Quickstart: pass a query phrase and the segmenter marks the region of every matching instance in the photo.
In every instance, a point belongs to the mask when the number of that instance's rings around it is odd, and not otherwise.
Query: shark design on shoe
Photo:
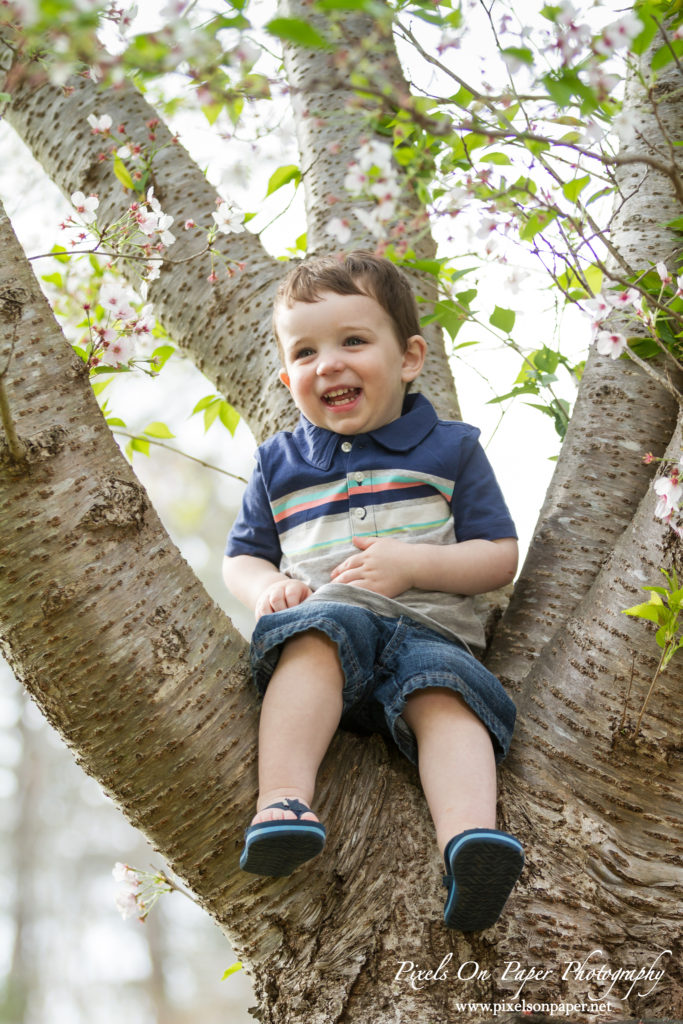
[[[240,859],[240,868],[251,873],[273,877],[287,876],[303,863],[319,854],[325,845],[326,835],[325,827],[319,822],[301,820],[304,813],[311,812],[311,808],[298,799],[286,799],[269,805],[264,810],[274,808],[293,811],[296,819],[281,819],[261,822],[248,827],[245,832],[245,843]]]
[[[481,828],[468,830],[453,837],[446,846],[444,855],[447,873],[442,880],[448,891],[444,914],[445,926],[465,933],[480,931],[490,927],[497,921],[524,865],[524,853],[521,843],[513,836],[501,831]]]

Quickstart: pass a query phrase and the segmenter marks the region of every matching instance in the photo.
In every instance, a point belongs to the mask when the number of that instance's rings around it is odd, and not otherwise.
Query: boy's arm
[[[497,589],[511,582],[516,572],[518,556],[517,542],[513,537],[494,540],[474,539],[448,545],[403,542],[394,538],[353,538],[359,552],[342,561],[331,573],[331,581],[359,586],[389,597],[397,597],[408,589],[414,588],[463,595],[472,595]]]
[[[280,572],[273,563],[265,559],[249,555],[237,555],[232,557],[224,556],[223,565],[223,578],[228,588],[240,601],[253,610],[257,620],[262,615],[296,606],[304,601],[313,592],[305,583],[291,578]]]

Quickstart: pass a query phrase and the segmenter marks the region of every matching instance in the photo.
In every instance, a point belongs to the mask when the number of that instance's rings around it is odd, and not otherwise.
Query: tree
[[[88,770],[155,844],[223,928],[254,974],[262,1021],[316,1021],[476,1019],[486,1010],[457,1010],[461,1001],[584,1004],[596,990],[592,969],[663,972],[645,997],[627,975],[597,978],[606,1018],[681,1015],[681,980],[674,961],[677,725],[675,662],[659,677],[639,733],[633,723],[658,665],[648,626],[621,613],[658,580],[657,566],[681,570],[678,536],[655,512],[647,450],[671,466],[680,460],[680,361],[660,349],[656,360],[612,359],[591,350],[567,434],[524,569],[491,644],[487,661],[514,693],[521,717],[514,750],[500,777],[502,824],[525,836],[529,867],[504,920],[492,932],[465,939],[442,929],[438,860],[416,775],[379,741],[338,734],[322,769],[318,805],[331,833],[327,856],[285,882],[253,879],[236,870],[242,830],[251,813],[255,788],[256,707],[248,684],[245,644],[211,602],[168,539],[139,483],[114,443],[91,392],[87,368],[64,341],[4,216],[0,222],[3,416],[2,481],[3,648],[15,672]],[[409,133],[411,156],[404,166],[404,198],[415,227],[423,223],[424,179],[438,172],[428,153],[445,135],[437,111],[410,96],[381,5],[328,3],[322,24],[303,0],[288,0],[280,26],[302,157],[310,252],[329,248],[327,194],[333,192],[340,220],[354,221],[358,204],[345,194],[342,178],[369,129],[364,105],[347,108],[351,96],[370,103],[375,136],[386,139],[389,122]],[[291,409],[275,385],[275,354],[268,342],[271,301],[283,268],[249,232],[228,235],[222,251],[236,272],[215,283],[200,260],[179,262],[204,246],[204,233],[185,232],[150,294],[166,329],[262,437],[291,422]],[[672,235],[658,226],[671,220],[678,182],[674,146],[679,58],[665,66],[653,91],[634,72],[627,107],[643,119],[605,166],[616,178],[617,210],[603,272],[630,286],[645,264],[670,257]],[[88,78],[58,89],[33,65],[13,63],[8,79],[10,121],[65,193],[98,192],[102,224],[118,220],[131,203],[124,181],[112,188],[100,138],[85,129],[85,117],[101,113],[102,97]],[[155,143],[167,145],[152,177],[156,198],[179,225],[214,206],[216,195],[183,151],[158,124]],[[508,119],[485,123],[488,98],[471,93],[460,133],[525,146],[542,162],[548,149],[578,144],[520,130]],[[542,241],[549,223],[568,230],[554,200],[536,198],[527,181],[511,192],[527,237],[547,259]],[[407,259],[429,311],[463,314],[467,295],[448,305],[434,285],[434,245],[423,229]],[[107,96],[107,106],[142,146],[154,113],[136,90],[126,84]],[[424,388],[445,416],[456,409],[443,343],[434,324]],[[566,290],[587,294],[586,263],[577,243],[567,236],[568,260],[551,270]],[[341,6],[343,43],[331,51],[301,30],[327,31],[334,8]],[[406,961],[450,975],[422,988],[396,973]],[[649,305],[677,330],[676,307],[656,289]],[[580,89],[569,68],[546,84],[550,90]],[[459,160],[469,163],[477,139],[470,138]],[[583,239],[594,229],[586,214]]]

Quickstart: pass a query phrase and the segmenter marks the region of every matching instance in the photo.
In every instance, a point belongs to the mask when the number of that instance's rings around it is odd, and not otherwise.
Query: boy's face
[[[406,351],[402,352],[391,319],[375,299],[366,295],[342,295],[325,291],[315,303],[297,302],[290,308],[283,306],[277,311],[277,328],[282,348],[284,365],[279,377],[288,388],[296,405],[308,420],[316,425],[341,434],[355,434],[369,432],[401,416],[406,384],[416,378],[423,365],[426,346],[421,336],[413,336],[408,341]]]

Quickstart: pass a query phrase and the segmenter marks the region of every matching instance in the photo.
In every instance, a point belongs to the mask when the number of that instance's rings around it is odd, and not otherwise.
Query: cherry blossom
[[[354,161],[349,166],[344,181],[344,188],[353,195],[358,195],[363,193],[368,185],[370,180],[369,174],[361,168],[360,164]]]
[[[614,308],[624,308],[635,304],[640,298],[640,294],[636,288],[629,288],[619,293],[610,293],[609,297],[609,301]]]
[[[390,144],[373,139],[362,144],[355,155],[360,167],[365,170],[370,170],[375,167],[388,172],[392,170],[392,148]]]
[[[664,476],[655,481],[654,485],[654,489],[659,499],[654,513],[656,517],[666,520],[679,510],[680,503],[683,496],[683,483],[682,485],[675,470],[672,477]]]
[[[131,303],[131,298],[129,292],[117,282],[113,281],[105,281],[100,291],[99,299],[100,303],[107,311],[111,313],[115,320],[128,320],[136,315],[135,311]]]
[[[77,191],[71,195],[71,201],[80,217],[84,223],[89,224],[96,220],[96,211],[99,205],[99,200],[97,196],[93,194],[86,197],[83,192]]]
[[[111,117],[107,114],[100,115],[92,114],[88,116],[87,120],[95,134],[105,134],[111,129],[113,122]]]
[[[117,334],[114,340],[106,344],[105,351],[104,362],[108,365],[116,366],[116,367],[128,364],[133,357],[134,353],[134,340],[131,336],[122,334]]]
[[[587,299],[584,303],[586,310],[592,315],[594,324],[601,324],[607,317],[611,311],[611,306],[608,300],[601,293],[592,299]]]
[[[627,340],[623,335],[617,332],[603,331],[598,332],[596,340],[596,345],[598,352],[602,355],[610,356],[612,359],[616,359],[627,349]]]
[[[346,244],[351,237],[352,232],[349,220],[345,218],[335,217],[327,221],[326,232],[333,237],[342,245]]]
[[[243,222],[244,220],[244,212],[236,211],[226,202],[221,202],[216,212],[211,213],[219,231],[226,234],[233,233],[239,233],[245,230]]]
[[[658,262],[656,265],[656,269],[661,281],[663,285],[667,285],[671,284],[673,280],[672,276],[667,269],[664,262]]]
[[[622,46],[628,46],[631,42],[643,29],[643,25],[636,16],[629,14],[604,28],[600,37],[594,44],[594,48],[597,53],[605,56],[609,56]]]

